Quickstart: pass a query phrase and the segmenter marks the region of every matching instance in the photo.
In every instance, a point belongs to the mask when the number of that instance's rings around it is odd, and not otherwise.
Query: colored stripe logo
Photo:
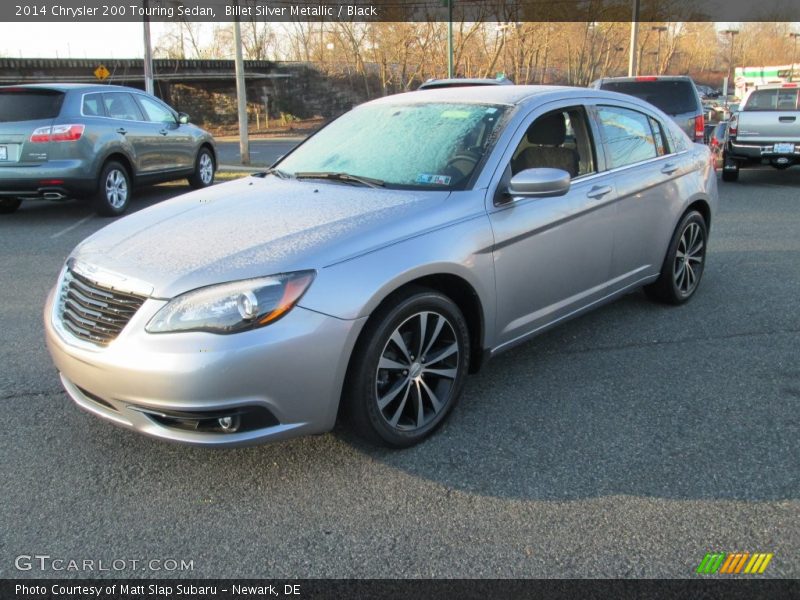
[[[695,571],[699,574],[763,574],[774,555],[773,553],[752,553],[747,552],[733,553],[728,553],[721,552],[717,553],[707,553]]]

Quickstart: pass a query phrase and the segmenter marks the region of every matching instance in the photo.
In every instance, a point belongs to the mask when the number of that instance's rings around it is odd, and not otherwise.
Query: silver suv
[[[100,215],[113,216],[122,214],[129,206],[132,186],[187,178],[193,188],[203,188],[213,184],[217,161],[213,137],[207,132],[189,123],[189,115],[177,112],[154,96],[132,88],[110,85],[39,84],[0,87],[0,213],[11,213],[20,206],[22,199],[37,198],[56,200],[72,197],[91,198],[95,209]]]
[[[627,94],[641,99],[655,106],[671,117],[694,142],[704,142],[704,110],[696,86],[689,76],[639,76],[637,77],[624,77],[602,78],[592,83],[589,87]]]

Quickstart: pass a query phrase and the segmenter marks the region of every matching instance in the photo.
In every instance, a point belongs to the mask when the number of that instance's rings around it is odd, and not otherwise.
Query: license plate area
[[[776,143],[773,148],[773,152],[779,154],[793,154],[795,150],[795,144],[791,143]]]

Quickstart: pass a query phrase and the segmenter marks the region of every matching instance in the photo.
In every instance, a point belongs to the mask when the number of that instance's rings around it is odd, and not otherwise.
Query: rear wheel
[[[101,172],[98,184],[98,189],[93,200],[94,209],[100,216],[118,216],[124,213],[129,204],[131,187],[129,174],[123,165],[115,161],[109,161],[104,166]]]
[[[207,187],[213,184],[215,172],[215,165],[213,156],[210,150],[206,148],[202,148],[197,155],[194,173],[188,179],[190,186],[195,189],[199,189]]]
[[[345,399],[352,425],[360,435],[375,443],[393,447],[408,447],[420,442],[438,428],[455,405],[462,391],[468,369],[470,349],[467,324],[458,306],[441,293],[421,288],[412,291],[393,305],[375,314],[360,340],[352,359]]]
[[[707,242],[707,225],[702,215],[696,211],[691,211],[684,216],[675,231],[662,267],[660,276],[654,283],[644,287],[647,294],[658,301],[674,304],[681,304],[689,300],[694,294],[699,284],[704,270]]]
[[[728,182],[734,182],[738,180],[739,176],[739,171],[740,169],[739,164],[726,158],[723,158],[722,180]]]
[[[21,204],[21,200],[18,198],[2,198],[0,201],[0,214],[9,214],[15,212],[19,208]]]

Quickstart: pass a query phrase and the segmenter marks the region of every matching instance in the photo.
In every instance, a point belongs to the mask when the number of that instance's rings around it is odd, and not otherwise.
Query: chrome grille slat
[[[106,287],[68,269],[65,276],[60,295],[59,315],[63,324],[68,331],[77,337],[101,346],[105,346],[115,339],[147,298]]]

